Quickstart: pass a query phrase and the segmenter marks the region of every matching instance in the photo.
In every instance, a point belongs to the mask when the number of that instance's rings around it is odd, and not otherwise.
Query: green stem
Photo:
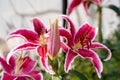
[[[103,39],[102,30],[102,6],[100,5],[98,5],[98,33],[97,37],[98,39],[96,40],[100,43],[103,43]],[[103,50],[98,50],[98,54],[99,53],[101,54],[98,56],[103,56],[101,55],[102,51]]]
[[[103,41],[102,28],[102,6],[100,5],[98,5],[98,42],[102,43]]]
[[[53,75],[51,75],[50,80],[53,80]]]

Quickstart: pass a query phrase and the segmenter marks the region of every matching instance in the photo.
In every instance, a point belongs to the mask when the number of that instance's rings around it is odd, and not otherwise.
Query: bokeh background
[[[61,18],[60,20],[59,16],[62,15],[63,7],[63,1],[65,0],[0,0],[0,56],[2,56],[8,53],[10,49],[11,49],[20,43],[23,42],[21,39],[9,40],[8,41],[6,40],[10,32],[14,31],[14,30],[22,28],[33,29],[32,19],[36,17],[40,18],[46,25],[49,28],[50,21],[54,21],[57,18],[59,18],[59,25],[61,25],[63,24]],[[120,11],[120,0],[103,0],[103,1],[102,5],[104,6],[102,14],[103,20],[103,25],[102,29],[103,37],[103,43],[108,46],[111,50],[113,55],[111,60],[107,62],[104,62],[103,60],[104,69],[103,71],[101,80],[120,80]],[[81,5],[77,8],[76,8],[70,16],[71,20],[72,19],[76,26],[76,28],[79,28],[82,23],[87,22],[92,25],[92,26],[97,27],[97,9],[96,5],[91,5],[89,8],[90,15],[89,16],[87,15],[86,14],[82,5]],[[89,80],[97,80],[98,78],[96,76],[94,68],[93,69],[91,62],[90,64],[87,60],[77,59],[76,59],[74,63],[77,63],[76,68],[77,71],[79,71],[85,75],[88,79]],[[107,7],[110,5],[115,5],[119,10],[116,11],[109,8]],[[104,52],[103,54],[99,54],[99,55],[102,60],[106,57],[102,55],[106,54]],[[69,80],[75,80],[80,79],[72,77],[74,78]],[[68,0],[68,4],[69,6],[69,2],[72,0]]]

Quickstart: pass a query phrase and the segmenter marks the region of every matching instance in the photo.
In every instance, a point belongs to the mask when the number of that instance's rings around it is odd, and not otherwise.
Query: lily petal
[[[73,40],[76,32],[75,27],[75,26],[71,19],[67,16],[66,15],[62,15],[62,19],[63,17],[70,25],[70,30]]]
[[[50,73],[49,70],[50,72],[48,62],[48,58],[41,58],[41,62],[43,67],[45,70],[45,71]]]
[[[78,53],[81,57],[82,55],[82,59],[83,58],[90,60],[93,64],[96,70],[98,77],[101,78],[101,73],[103,70],[103,66],[101,61],[97,54],[93,51],[92,50],[84,49],[78,49]]]
[[[91,49],[95,50],[96,49],[102,48],[106,50],[108,52],[108,56],[107,57],[104,61],[110,60],[112,55],[112,54],[109,48],[108,48],[104,45],[100,43],[96,42],[93,42],[91,45]]]
[[[26,77],[23,77],[21,76],[16,79],[17,80],[27,80]]]
[[[96,4],[99,4],[103,1],[101,0],[92,0],[90,1]]]
[[[33,21],[34,29],[38,34],[39,35],[44,35],[42,34],[46,33],[46,29],[45,25],[40,19],[34,18]]]
[[[49,64],[48,63],[47,50],[47,45],[42,45],[44,46],[39,46],[37,49],[37,51],[39,55],[41,58],[41,63],[43,67],[46,71],[46,72],[50,72],[48,73],[53,74],[53,72],[50,68]]]
[[[26,74],[32,71],[36,65],[36,61],[34,61],[28,56],[25,57],[20,59],[24,59],[25,62],[24,63],[21,67],[21,69],[24,74]],[[29,66],[28,67],[28,65],[29,65]]]
[[[13,70],[14,69],[16,65],[16,61],[14,57],[15,56],[11,56],[10,60],[9,61],[9,65],[12,66]]]
[[[68,8],[68,15],[72,14],[71,13],[74,9],[76,7],[83,1],[81,0],[72,0]]]
[[[40,57],[45,58],[47,57],[47,43],[46,45],[42,45],[37,47],[37,51]]]
[[[88,6],[89,2],[87,1],[83,1],[83,5],[85,10],[88,15],[89,15],[88,8]],[[101,2],[101,0],[89,0],[92,2],[96,4],[100,4]]]
[[[59,30],[60,36],[64,37],[65,38],[66,38],[68,45],[72,47],[73,45],[72,36],[71,35],[66,29],[60,28]]]
[[[64,43],[62,42],[60,42],[61,47],[63,50],[63,51],[67,53],[70,48]]]
[[[67,54],[65,61],[65,66],[64,64],[65,69],[64,67],[66,73],[67,72],[68,72],[70,68],[71,64],[77,56],[77,54],[70,49]]]
[[[25,43],[18,46],[14,49],[13,48],[12,52],[17,52],[23,50],[33,50],[34,49],[39,45],[35,44],[28,42],[29,43]]]
[[[42,65],[46,72],[50,73],[51,74],[55,74],[55,73],[52,69],[50,65],[48,63],[48,58],[41,58],[41,61]]]
[[[10,38],[17,37],[22,37],[26,40],[30,42],[37,43],[39,41],[39,37],[38,34],[30,30],[24,29],[20,29],[16,31],[11,33],[10,36]]]
[[[35,49],[38,45],[31,43],[28,42],[28,43],[23,44],[18,46],[9,52],[7,58],[7,63],[9,63],[9,60],[11,57],[13,55],[17,52],[24,50],[31,50]]]
[[[16,76],[12,76],[6,73],[4,73],[1,79],[2,80],[15,80]]]
[[[9,61],[9,67],[10,65],[12,69],[14,69],[16,65],[16,61],[14,56],[11,56],[10,60]],[[5,62],[7,58],[7,56],[4,56],[3,59]]]
[[[35,70],[31,72],[29,74],[27,74],[35,80],[43,80],[43,76],[39,71],[35,71]]]
[[[0,57],[0,62],[3,69],[6,73],[12,73],[12,72],[14,68],[12,66],[8,65],[6,61]]]
[[[96,35],[96,31],[97,33],[96,28],[91,27],[89,24],[85,23],[86,24],[83,24],[76,34],[74,42],[77,43],[80,41],[82,42],[93,41]]]
[[[48,46],[49,52],[49,56],[51,60],[54,60],[58,53],[60,48],[60,39],[58,27],[58,21],[57,18],[54,24],[51,24],[51,26],[50,30],[51,28],[50,33],[50,38]]]
[[[84,1],[83,4],[85,10],[88,16],[89,13],[88,10],[88,4],[89,2],[88,1]]]

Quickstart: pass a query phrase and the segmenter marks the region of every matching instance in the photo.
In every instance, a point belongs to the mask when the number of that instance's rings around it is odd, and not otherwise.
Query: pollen
[[[73,48],[76,50],[82,47],[82,46],[80,42],[80,40]]]
[[[44,35],[40,35],[40,42],[39,40],[40,45],[43,45],[47,43],[47,39]]]

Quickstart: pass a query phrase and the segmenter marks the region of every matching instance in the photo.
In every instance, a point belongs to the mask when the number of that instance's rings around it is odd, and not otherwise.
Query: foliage
[[[108,8],[109,8],[115,12],[116,12],[117,15],[120,16],[120,8],[114,5],[109,5]]]
[[[120,53],[120,25],[118,25],[118,29],[116,30],[115,31],[110,37],[111,38],[109,38],[105,40],[105,44],[110,48],[112,52],[112,56],[111,60],[107,63],[104,63],[104,67],[103,80],[119,80],[120,78],[119,74],[120,76],[120,66],[119,68],[120,62],[120,55],[119,57]]]

